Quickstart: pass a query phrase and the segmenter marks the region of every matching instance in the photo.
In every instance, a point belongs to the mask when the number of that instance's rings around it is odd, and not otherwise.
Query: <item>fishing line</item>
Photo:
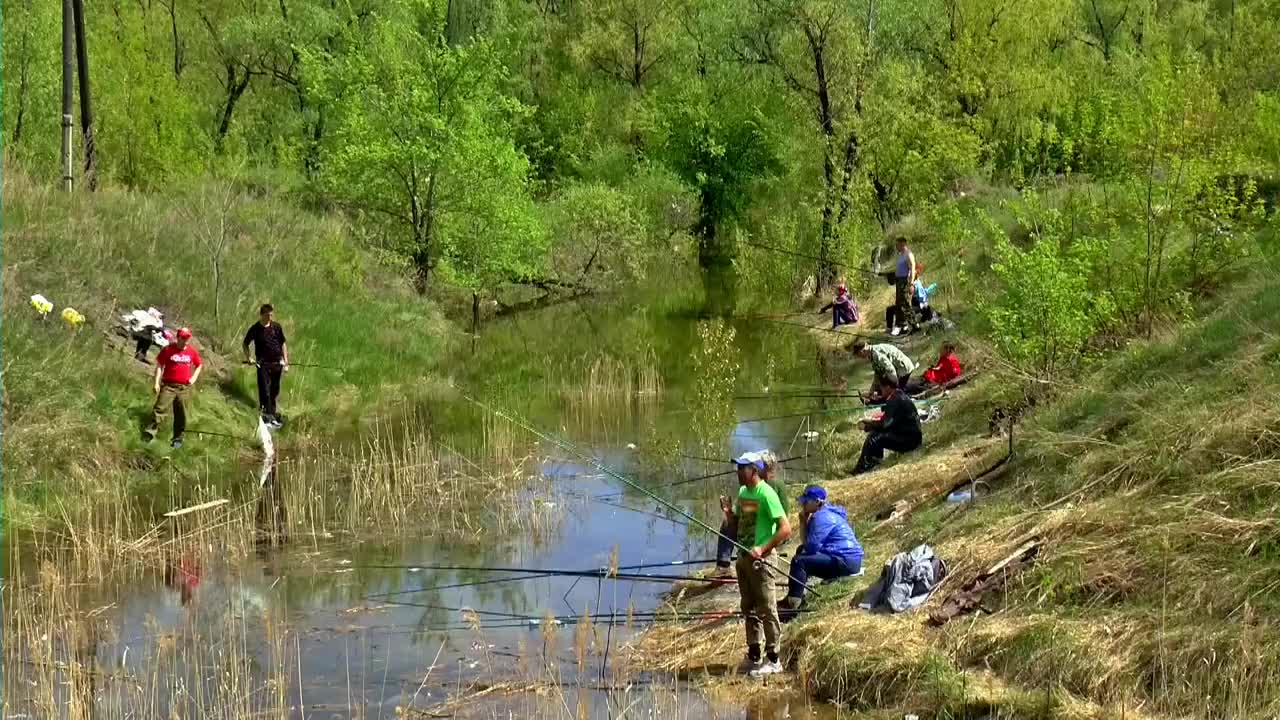
[[[753,551],[733,538],[729,538],[677,505],[662,498],[642,485],[624,476],[599,462],[596,458],[584,453],[568,443],[540,431],[526,423],[471,397],[463,392],[459,392],[462,398],[479,407],[574,455],[603,473],[621,482],[681,515],[697,526],[717,537],[723,537],[739,550],[748,555]],[[801,582],[786,572],[766,563],[761,559],[761,563],[810,590],[820,597],[821,596],[806,583]]]

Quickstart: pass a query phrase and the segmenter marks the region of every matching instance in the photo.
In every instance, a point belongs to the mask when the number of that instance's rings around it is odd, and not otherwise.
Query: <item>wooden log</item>
[[[211,501],[194,506],[171,511],[164,513],[165,517],[173,518],[185,515],[191,513],[214,508],[225,504],[230,501],[226,499],[220,499]]]

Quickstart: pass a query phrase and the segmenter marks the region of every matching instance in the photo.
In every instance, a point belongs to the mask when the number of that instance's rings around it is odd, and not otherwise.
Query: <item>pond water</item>
[[[733,322],[733,338],[705,330],[697,321],[630,310],[564,307],[491,324],[446,365],[455,382],[566,445],[526,435],[525,485],[512,513],[538,507],[554,522],[496,530],[479,524],[464,537],[436,533],[428,516],[412,531],[356,540],[340,533],[297,534],[244,560],[228,560],[211,534],[123,582],[91,587],[65,576],[57,582],[93,615],[96,630],[76,645],[94,656],[102,678],[60,678],[44,710],[18,693],[24,672],[55,661],[33,649],[19,667],[5,667],[5,717],[44,717],[49,708],[70,708],[76,683],[90,682],[94,717],[197,717],[238,704],[264,717],[361,718],[425,717],[819,717],[823,711],[785,693],[751,703],[709,697],[670,678],[631,673],[620,666],[621,645],[650,619],[670,581],[714,557],[714,539],[706,530],[617,478],[633,479],[705,523],[718,524],[715,498],[737,488],[732,474],[668,487],[672,481],[729,470],[728,457],[768,447],[787,459],[784,476],[796,494],[821,464],[810,432],[835,416],[805,413],[818,407],[846,407],[850,401],[812,398],[825,379],[822,356],[807,333],[748,322]],[[445,407],[432,401],[426,409],[440,435],[465,449],[477,408]],[[496,572],[488,568],[593,570],[613,564],[664,578],[602,579],[598,577]],[[7,597],[13,595],[15,573],[37,586],[37,568],[6,569]],[[280,464],[275,482],[291,483],[289,464]],[[24,557],[20,546],[5,557]],[[222,695],[249,695],[233,702]]]

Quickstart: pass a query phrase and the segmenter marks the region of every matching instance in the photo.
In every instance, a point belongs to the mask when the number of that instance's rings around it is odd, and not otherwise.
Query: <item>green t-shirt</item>
[[[772,487],[764,482],[759,482],[754,489],[740,485],[736,506],[738,534],[738,542],[748,547],[756,547],[764,545],[776,532],[778,523],[785,515],[780,499]]]

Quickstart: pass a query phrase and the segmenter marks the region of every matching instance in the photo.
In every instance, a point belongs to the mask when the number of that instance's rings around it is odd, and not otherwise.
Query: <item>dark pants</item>
[[[885,450],[891,450],[897,452],[908,452],[919,448],[922,442],[922,438],[918,436],[904,436],[888,432],[872,431],[868,435],[864,443],[859,461],[854,470],[854,474],[858,474],[868,472],[876,467],[882,462]]]
[[[788,597],[803,598],[810,575],[827,581],[857,574],[861,568],[861,558],[851,560],[823,553],[814,553],[810,554],[798,554],[793,557],[790,566],[788,586]]]
[[[856,324],[857,320],[857,314],[851,305],[847,304],[846,305],[834,304],[832,310],[832,327],[835,328],[847,324]]]
[[[913,292],[913,286],[908,277],[899,277],[895,279],[895,306],[891,309],[893,317],[887,319],[887,324],[890,330],[894,327],[908,328],[915,325],[915,314],[911,300]],[[886,311],[887,316],[891,311]]]
[[[277,410],[276,404],[279,393],[282,374],[282,368],[278,361],[259,361],[257,372],[257,382],[259,402],[262,415],[267,418],[276,418]]]
[[[718,567],[725,568],[729,567],[735,550],[734,541],[737,535],[737,519],[735,515],[732,519],[724,521],[720,528],[720,535],[717,539],[716,561]]]

